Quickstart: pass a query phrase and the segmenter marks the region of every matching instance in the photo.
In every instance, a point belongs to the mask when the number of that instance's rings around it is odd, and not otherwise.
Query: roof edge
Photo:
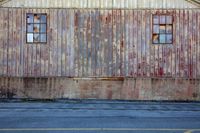
[[[10,1],[12,0],[0,0],[0,6],[1,6]]]
[[[186,2],[191,6],[185,7],[188,8],[200,8],[200,0],[182,0]],[[0,0],[0,7],[15,7],[15,6],[11,6],[13,2],[15,1],[13,0]],[[144,2],[137,3],[132,4],[135,6],[132,7],[135,8],[140,8],[140,5],[142,8],[141,4],[144,4],[145,0],[142,1]],[[164,6],[159,6],[159,2],[158,4],[157,2],[156,7],[153,7],[151,8],[157,8],[157,7],[160,8],[160,7],[167,8],[167,5],[166,7]],[[116,6],[116,8],[124,8],[122,7],[115,4],[117,4],[115,1],[114,10]],[[90,1],[91,3],[91,0],[86,0],[83,0],[81,3],[81,0],[79,1],[82,5],[84,2],[85,1],[87,1],[87,5],[88,3],[88,1]],[[128,0],[129,2],[132,1],[141,1],[139,0]],[[43,7],[46,8],[51,8],[51,6],[49,7],[47,5]],[[172,8],[185,8],[183,7],[173,7],[172,5]],[[24,7],[23,3],[25,2],[21,1],[22,3],[22,7]],[[29,7],[32,8],[30,6],[26,6],[28,9]],[[111,6],[110,4],[108,7],[112,7],[113,5]],[[77,2],[77,0],[76,1],[75,3],[78,5]],[[83,7],[85,7],[86,4],[85,3]],[[107,0],[110,1],[114,1],[112,0]],[[72,1],[74,0],[70,0],[68,1]],[[122,2],[125,0],[121,0]],[[147,1],[151,2],[149,0],[146,1],[149,2]],[[17,7],[20,7],[18,6],[20,5],[16,6]],[[99,5],[101,3],[100,1]],[[146,6],[145,4],[144,8]],[[103,0],[98,0],[101,1]],[[162,1],[164,0],[159,0]],[[77,8],[76,5],[75,7]],[[101,5],[100,7],[102,8]],[[11,1],[11,5],[10,4]],[[111,3],[113,4],[113,2]],[[133,4],[137,4],[135,5]],[[68,5],[67,7],[69,7]],[[125,8],[127,7],[123,7]],[[168,8],[170,8],[169,6]],[[138,6],[139,4],[139,7]]]
[[[200,1],[198,0],[186,0],[187,2],[191,2],[190,3],[195,5],[196,6],[200,7]]]

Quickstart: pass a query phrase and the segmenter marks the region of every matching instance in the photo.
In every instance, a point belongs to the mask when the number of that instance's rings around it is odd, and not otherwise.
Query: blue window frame
[[[26,15],[26,20],[27,24],[26,29],[26,42],[29,43],[47,43],[47,14],[29,13],[28,13]]]
[[[173,17],[172,15],[158,14],[154,14],[152,20],[153,20],[152,25],[153,23],[152,30],[152,43],[155,44],[173,44]]]

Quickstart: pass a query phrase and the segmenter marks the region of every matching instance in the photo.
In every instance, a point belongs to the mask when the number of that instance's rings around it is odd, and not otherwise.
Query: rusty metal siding
[[[4,2],[3,7],[17,7],[36,8],[87,8],[110,9],[129,9],[148,8],[154,9],[156,8],[160,8],[164,9],[175,8],[181,9],[186,8],[199,8],[199,6],[186,1],[187,0],[10,0],[12,1]]]
[[[63,76],[70,77],[158,77],[163,78],[170,77],[175,78],[179,77],[186,78],[200,78],[200,31],[200,11],[196,9],[190,10],[142,10],[113,10],[83,9],[23,9],[1,8],[0,11],[0,59],[0,74],[4,76],[31,77]],[[157,12],[165,13],[170,11],[174,16],[174,27],[173,32],[174,36],[173,45],[155,45],[151,44],[152,24],[152,14]],[[47,44],[26,44],[26,14],[32,12],[37,13],[47,13],[47,19],[48,25],[47,34]]]

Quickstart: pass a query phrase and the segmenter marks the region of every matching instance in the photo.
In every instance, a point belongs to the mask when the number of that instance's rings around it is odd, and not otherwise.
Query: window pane
[[[27,23],[33,23],[33,14],[27,14]]]
[[[40,23],[40,15],[38,14],[34,14],[34,23]]]
[[[40,28],[40,24],[34,24],[34,33],[38,33]]]
[[[41,32],[46,33],[46,24],[41,24],[40,31]]]
[[[166,33],[172,33],[172,25],[167,25],[166,28]]]
[[[165,33],[165,30],[166,26],[164,25],[160,25],[159,29],[160,33]]]
[[[165,20],[165,16],[163,15],[161,16],[160,17],[160,24],[165,24],[166,23]]]
[[[166,23],[168,24],[172,24],[172,16],[166,16]]]
[[[33,24],[28,24],[27,28],[27,32],[33,32]]]
[[[168,34],[166,35],[167,37],[166,43],[172,43],[173,39],[172,41],[172,34]]]
[[[34,34],[34,39],[33,37],[34,42],[40,42],[40,38],[39,34]]]
[[[154,15],[153,18],[153,24],[159,24],[159,16]]]
[[[159,25],[154,25],[153,28],[153,33],[159,33]]]
[[[159,43],[159,35],[158,34],[154,34],[153,37],[153,43]]]
[[[46,15],[41,15],[41,23],[46,23]]]
[[[41,37],[41,42],[46,42],[46,34],[42,34],[40,35]]]
[[[166,35],[164,34],[160,34],[159,40],[160,38],[159,42],[160,40],[160,43],[166,43]]]
[[[33,34],[32,33],[28,33],[27,36],[27,42],[33,42]]]

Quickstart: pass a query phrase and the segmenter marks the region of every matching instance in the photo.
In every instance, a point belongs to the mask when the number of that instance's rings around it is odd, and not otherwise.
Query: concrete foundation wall
[[[183,79],[179,78],[175,79],[159,78],[84,78],[68,78],[62,77],[40,78],[16,78],[0,77],[0,98],[24,98],[47,99],[63,98],[78,99],[111,99],[134,100],[193,100],[200,101],[200,79]]]

